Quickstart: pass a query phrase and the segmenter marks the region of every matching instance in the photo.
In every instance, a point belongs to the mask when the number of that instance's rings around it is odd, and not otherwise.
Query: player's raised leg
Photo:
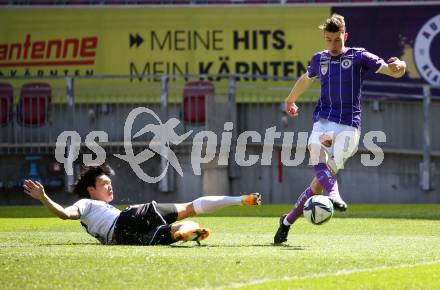
[[[207,213],[211,213],[222,208],[234,205],[243,205],[248,206],[257,205],[261,205],[261,194],[257,193],[252,193],[247,195],[237,196],[205,196],[198,198],[191,202],[187,203],[175,204],[177,211],[177,220],[181,220],[199,214]]]
[[[328,194],[336,210],[343,211],[347,210],[347,204],[342,199],[340,195],[336,174],[339,165],[343,163],[344,152],[337,152],[338,160],[334,160],[335,153],[332,157],[328,152],[335,152],[335,149],[342,150],[345,146],[338,143],[345,143],[345,139],[338,138],[338,135],[335,136],[335,132],[339,134],[337,124],[330,122],[320,120],[314,124],[313,130],[309,140],[309,148],[311,164],[313,165],[315,174],[316,180]]]
[[[332,202],[336,210],[343,211],[347,210],[347,205],[342,199],[340,195],[339,188],[336,176],[329,168],[326,163],[320,163],[314,166],[316,179],[328,194],[329,198]]]

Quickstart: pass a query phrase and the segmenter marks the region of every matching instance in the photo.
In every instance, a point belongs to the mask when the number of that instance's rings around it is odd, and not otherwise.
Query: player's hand
[[[299,112],[299,110],[297,106],[294,102],[288,102],[290,101],[286,102],[286,112],[289,116],[294,117],[298,116]]]
[[[44,187],[38,181],[34,182],[31,180],[25,180],[23,187],[24,188],[24,192],[34,198],[34,199],[41,200],[45,195]]]
[[[392,57],[390,58],[389,58],[387,62],[388,62],[388,67],[391,72],[396,73],[400,71],[406,67],[406,63],[405,62],[400,60],[396,57]]]

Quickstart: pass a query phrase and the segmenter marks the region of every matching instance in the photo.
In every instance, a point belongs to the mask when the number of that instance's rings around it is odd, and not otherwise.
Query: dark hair
[[[96,187],[96,180],[99,176],[104,175],[110,176],[114,175],[113,169],[107,164],[96,166],[84,166],[80,176],[73,187],[73,192],[80,198],[90,198],[90,195],[87,189],[89,186]]]
[[[344,17],[338,14],[333,14],[330,18],[326,19],[326,21],[321,25],[319,27],[321,30],[333,33],[338,32],[345,33],[346,31],[345,22]]]

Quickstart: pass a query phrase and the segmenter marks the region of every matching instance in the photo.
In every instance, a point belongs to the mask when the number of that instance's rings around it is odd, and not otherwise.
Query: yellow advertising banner
[[[317,27],[330,13],[330,7],[258,7],[252,8],[228,7],[149,8],[128,7],[124,8],[47,8],[0,9],[0,76],[10,77],[23,76],[57,76],[126,75],[125,79],[113,80],[121,84],[138,86],[139,84],[158,83],[158,78],[147,78],[148,75],[170,74],[170,75],[193,74],[217,75],[222,74],[244,74],[261,76],[298,77],[306,71],[307,65],[313,53],[324,48],[321,34]],[[253,82],[256,80],[241,78],[241,82]]]

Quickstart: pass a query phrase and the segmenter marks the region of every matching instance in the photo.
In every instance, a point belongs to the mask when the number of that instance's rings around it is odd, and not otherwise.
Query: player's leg
[[[357,152],[360,133],[358,129],[350,126],[335,124],[334,123],[335,137],[332,148],[332,156],[326,161],[326,169],[322,164],[320,168],[315,168],[318,178],[318,171],[324,169],[321,173],[320,178],[317,179],[327,192],[329,197],[333,204],[335,209],[340,211],[344,211],[347,209],[347,205],[341,197],[336,176],[340,169],[342,169],[347,160]]]
[[[195,241],[199,243],[202,240],[206,239],[209,235],[210,232],[209,229],[201,227],[196,223],[191,221],[182,221],[171,225],[167,224],[161,225],[154,228],[147,233],[144,238],[145,242],[141,244],[148,245],[169,245],[179,241]]]
[[[160,203],[152,202],[150,208],[150,214],[144,214],[144,219],[148,220],[148,223],[151,229],[146,233],[143,244],[154,245],[168,245],[178,241],[195,241],[199,243],[202,240],[206,239],[209,235],[210,231],[206,228],[200,226],[196,223],[191,221],[184,221],[176,222],[181,218],[193,215],[192,203],[177,204],[167,203]]]
[[[279,226],[277,231],[274,237],[274,244],[280,244],[287,241],[288,234],[291,226],[302,214],[304,205],[308,198],[312,196],[317,194],[321,194],[323,190],[320,184],[315,177],[314,177],[309,187],[307,187],[303,193],[299,196],[296,202],[290,212],[281,216],[279,222]]]
[[[286,215],[283,221],[283,225],[289,226],[293,224],[302,214],[303,208],[306,201],[309,198],[313,195],[322,194],[323,188],[318,180],[316,176],[315,176],[309,186],[305,190],[298,198],[297,201],[290,212]],[[327,154],[325,151],[321,151],[318,160],[324,160],[327,158],[326,155]]]
[[[287,241],[288,234],[291,226],[303,213],[303,208],[305,203],[310,196],[321,194],[323,190],[323,188],[317,177],[315,176],[312,181],[309,187],[307,187],[303,193],[299,196],[296,202],[290,212],[281,216],[279,222],[279,226],[277,231],[274,237],[274,244],[280,244]],[[337,201],[342,208],[345,203]],[[333,186],[337,188],[337,182]]]
[[[287,241],[288,234],[290,229],[290,226],[302,215],[305,202],[313,195],[322,193],[323,188],[316,177],[314,177],[309,187],[306,188],[303,193],[301,193],[290,212],[281,216],[279,222],[279,226],[274,237],[274,244],[280,244]],[[332,131],[327,133],[326,122],[319,121],[314,123],[313,129],[308,142],[309,146],[310,158],[312,164],[325,164],[329,158],[328,153],[324,148],[331,148],[332,143],[331,140]]]
[[[202,227],[197,223],[192,221],[187,220],[185,221],[181,221],[171,225],[171,235],[174,241],[174,242],[181,241],[196,241],[198,244],[202,240],[206,239],[210,233],[210,229]]]
[[[245,195],[239,196],[206,196],[198,198],[191,202],[187,203],[175,204],[178,213],[177,220],[181,220],[198,214],[206,213],[210,213],[225,207],[235,205],[261,205],[261,196],[258,192]]]
[[[312,162],[319,164],[325,164],[328,159],[328,152],[322,146],[331,147],[331,138],[329,134],[328,137],[322,138],[323,135],[325,135],[322,130],[325,130],[319,122],[314,124],[314,128],[311,135],[309,139],[309,149]],[[323,190],[323,188],[317,177],[315,176],[312,181],[310,185],[305,190],[298,198],[291,211],[284,217],[283,223],[285,226],[289,226],[293,224],[302,214],[303,208],[306,200],[312,196],[312,195],[321,194]]]
[[[186,203],[166,204],[157,204],[156,207],[159,212],[167,223],[172,225],[170,229],[171,235],[173,241],[196,241],[198,242],[207,238],[210,234],[210,230],[201,226],[193,221],[182,221],[183,219],[203,213],[210,213],[222,208],[233,205],[261,205],[261,195],[258,193],[251,193],[251,194],[239,196],[207,196],[201,197],[191,202]],[[168,242],[168,239],[163,239]],[[173,222],[181,221],[177,223]]]
[[[347,204],[342,199],[340,195],[339,188],[336,175],[338,171],[343,165],[347,150],[347,144],[345,137],[348,135],[349,139],[354,128],[328,121],[322,121],[318,138],[312,135],[309,141],[309,149],[315,173],[316,180],[328,194],[336,210],[343,211],[347,210]],[[348,134],[344,131],[349,130]]]

